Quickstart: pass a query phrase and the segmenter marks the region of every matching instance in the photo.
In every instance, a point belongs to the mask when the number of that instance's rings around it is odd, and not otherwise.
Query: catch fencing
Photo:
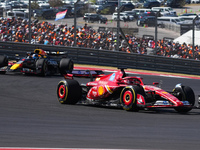
[[[147,55],[132,53],[121,52],[105,50],[100,50],[81,48],[77,47],[55,46],[35,44],[18,43],[10,42],[0,42],[0,55],[6,54],[6,55],[10,56],[14,56],[14,54],[20,54],[18,55],[23,56],[28,52],[33,52],[34,49],[38,48],[54,52],[61,51],[67,51],[68,55],[69,58],[73,59],[74,63],[79,64],[84,64],[104,66],[121,67],[127,68],[138,69],[157,71],[169,72],[178,73],[191,74],[196,75],[200,75],[200,61],[196,60],[189,59],[173,58],[163,57],[161,56]]]

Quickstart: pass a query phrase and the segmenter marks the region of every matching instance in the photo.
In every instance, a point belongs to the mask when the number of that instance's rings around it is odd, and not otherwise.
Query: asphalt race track
[[[200,109],[194,109],[187,114],[180,114],[171,109],[160,110],[133,112],[127,112],[121,109],[78,105],[63,105],[58,102],[56,94],[57,83],[63,78],[59,76],[44,77],[7,74],[9,75],[0,75],[0,147],[26,147],[49,148],[89,148],[112,149],[151,149],[186,150],[191,149],[195,150],[199,149],[200,143],[199,141],[200,137]],[[192,87],[196,95],[200,95],[200,80],[179,78],[175,78],[154,76],[145,76],[143,75],[145,83],[160,82],[162,79],[162,88],[166,90],[172,90],[177,82]],[[80,78],[79,81],[86,82],[87,79]]]

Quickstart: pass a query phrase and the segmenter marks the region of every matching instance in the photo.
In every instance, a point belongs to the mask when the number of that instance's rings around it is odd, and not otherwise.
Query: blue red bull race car
[[[26,56],[21,58],[17,55],[18,56],[10,56],[0,55],[0,74],[5,74],[8,72],[18,72],[28,74],[35,74],[43,76],[50,75],[58,74],[64,75],[68,73],[73,74],[73,76],[80,77],[92,77],[98,77],[105,73],[100,70],[90,70],[92,71],[84,70],[73,70],[74,63],[71,59],[67,58],[67,53],[65,52],[58,52],[45,51],[41,49],[35,49],[34,51],[30,53],[28,52]],[[61,56],[61,58],[58,57]]]
[[[73,61],[70,59],[65,57],[68,55],[64,52],[53,52],[45,51],[41,49],[35,49],[34,52],[29,53],[28,51],[27,56],[23,57],[15,56],[14,57],[1,55],[0,58],[0,73],[3,74],[7,73],[8,72],[21,72],[27,74],[37,74],[43,76],[55,74],[57,73],[66,74],[66,72],[68,72],[72,71],[73,65]],[[55,55],[59,55],[63,57],[60,59],[53,59],[52,56]]]
[[[112,106],[121,107],[125,110],[130,111],[137,111],[141,109],[150,108],[173,108],[177,111],[181,113],[186,113],[194,108],[195,100],[195,96],[193,91],[190,87],[181,84],[177,84],[172,91],[166,91],[158,87],[158,83],[155,82],[151,85],[147,85],[143,83],[143,79],[140,77],[132,76],[128,76],[124,70],[122,69],[118,71],[107,75],[102,75],[101,77],[97,77],[94,81],[91,81],[86,84],[79,84],[78,81],[73,79],[73,75],[71,76],[66,74],[64,80],[59,81],[57,88],[57,95],[58,101],[62,104],[74,104],[78,103],[85,104],[89,104],[105,106]],[[70,80],[69,76],[72,78]]]

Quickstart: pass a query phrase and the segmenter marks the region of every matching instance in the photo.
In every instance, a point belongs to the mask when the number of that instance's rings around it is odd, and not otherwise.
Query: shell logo
[[[168,92],[161,92],[164,94],[168,94]]]
[[[101,95],[105,94],[104,93],[104,88],[101,86],[99,86],[98,90],[98,94]]]

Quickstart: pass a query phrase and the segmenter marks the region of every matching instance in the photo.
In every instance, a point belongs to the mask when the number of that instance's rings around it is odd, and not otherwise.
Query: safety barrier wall
[[[35,44],[18,43],[8,42],[0,42],[0,55],[5,54],[9,56],[16,54],[16,53],[23,56],[28,52],[33,52],[34,49],[39,48],[50,51],[67,51],[68,53],[68,57],[73,59],[74,63],[81,64],[100,65],[105,66],[122,67],[136,69],[159,71],[178,73],[192,74],[196,75],[200,75],[200,61],[188,59],[182,59],[163,57],[160,56],[146,55],[137,54],[121,52],[103,50],[99,50],[82,48],[75,47],[55,46],[50,46]]]
[[[172,24],[166,24],[168,23],[164,24],[164,28],[175,32],[180,33],[181,31],[180,25]]]

